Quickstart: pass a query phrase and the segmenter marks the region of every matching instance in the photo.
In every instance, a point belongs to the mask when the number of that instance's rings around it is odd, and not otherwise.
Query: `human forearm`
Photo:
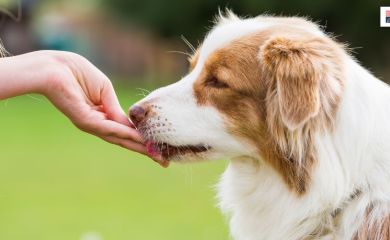
[[[28,93],[42,93],[46,85],[47,86],[49,77],[58,67],[54,58],[48,53],[41,53],[33,52],[17,56],[2,58],[0,60],[0,100]]]

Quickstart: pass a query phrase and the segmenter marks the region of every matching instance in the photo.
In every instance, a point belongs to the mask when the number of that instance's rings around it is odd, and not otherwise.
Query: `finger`
[[[139,143],[144,143],[144,140],[140,133],[136,130],[130,127],[126,126],[123,125],[114,121],[102,119],[94,119],[95,122],[91,123],[90,131],[94,134],[101,135],[99,136],[115,137],[123,139],[127,139],[135,141]]]
[[[90,106],[91,109],[95,111],[102,112],[104,112],[104,109],[102,105],[94,105]]]
[[[122,147],[132,151],[136,151],[137,152],[145,155],[148,156],[146,148],[144,145],[126,140],[114,137],[102,137],[102,139],[106,141]],[[149,156],[150,158],[161,166],[165,168],[167,168],[169,165],[169,161],[165,160],[160,156],[155,156],[153,157]]]
[[[148,157],[149,157],[154,161],[160,165],[161,167],[166,168],[168,167],[170,163],[169,161],[164,159],[160,156],[159,155],[157,156],[155,155],[151,156],[153,155],[148,155]]]
[[[129,120],[127,116],[124,112],[120,105],[111,82],[107,79],[107,83],[105,84],[103,89],[101,98],[104,109],[108,115],[109,119],[130,127],[132,127],[132,125]]]
[[[114,144],[127,149],[133,151],[140,153],[144,155],[147,155],[147,151],[145,146],[139,143],[135,142],[125,139],[121,139],[116,137],[108,136],[102,136],[101,138],[106,141]]]

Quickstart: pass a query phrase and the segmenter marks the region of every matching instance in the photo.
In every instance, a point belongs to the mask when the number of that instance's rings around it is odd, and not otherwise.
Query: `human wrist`
[[[41,75],[38,77],[41,79],[36,79],[35,92],[44,95],[48,97],[59,90],[61,90],[66,81],[69,80],[69,76],[73,74],[72,70],[70,66],[71,64],[67,52],[53,51],[48,51],[38,51],[40,59],[37,63],[41,70]]]

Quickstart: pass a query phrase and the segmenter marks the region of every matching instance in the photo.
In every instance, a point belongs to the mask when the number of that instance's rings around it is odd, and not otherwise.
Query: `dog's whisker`
[[[176,53],[184,55],[188,57],[189,57],[193,56],[189,53],[181,51],[173,50],[169,51],[166,52],[168,53]]]
[[[137,96],[146,97],[148,95],[143,93],[139,93],[135,95]]]
[[[183,34],[181,37],[181,38],[184,42],[190,49],[192,52],[193,53],[197,52],[196,51],[196,49],[187,39]]]
[[[151,91],[143,88],[136,88],[136,89],[144,92],[145,93],[149,94]]]

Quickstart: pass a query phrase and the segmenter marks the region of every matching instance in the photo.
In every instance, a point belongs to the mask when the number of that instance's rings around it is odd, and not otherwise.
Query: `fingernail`
[[[164,159],[163,161],[158,163],[164,168],[170,167],[169,166],[169,161],[165,160]]]
[[[164,168],[167,168],[170,164],[171,163],[167,160],[162,158],[163,157],[159,155],[157,156],[150,157],[154,160],[152,161],[154,161]]]

